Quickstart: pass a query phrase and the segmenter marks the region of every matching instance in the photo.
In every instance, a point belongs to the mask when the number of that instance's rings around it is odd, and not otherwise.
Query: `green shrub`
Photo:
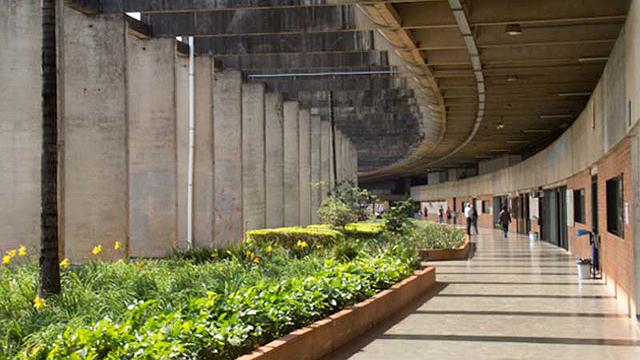
[[[313,247],[317,245],[331,245],[345,236],[339,231],[328,228],[314,227],[286,227],[282,228],[254,230],[247,232],[247,242],[250,244],[276,244],[288,248],[298,248],[301,242],[305,242],[308,246]]]
[[[395,233],[402,232],[411,228],[413,224],[412,222],[413,214],[413,206],[410,201],[401,201],[393,204],[387,212],[383,214],[383,219],[386,220],[386,228],[390,231]]]
[[[358,222],[346,224],[343,228],[338,230],[348,237],[363,238],[371,238],[377,236],[385,230],[385,222],[379,222],[367,221],[365,222]],[[307,227],[309,229],[322,229],[329,230],[333,229],[331,225],[325,224],[314,224]]]
[[[324,200],[318,210],[318,214],[322,223],[331,225],[336,228],[342,228],[346,225],[353,222],[358,221],[358,216],[348,205],[338,198],[330,197]]]
[[[421,249],[454,249],[464,244],[465,234],[463,230],[452,226],[424,221],[416,221],[417,225],[409,235],[409,237],[416,246]]]

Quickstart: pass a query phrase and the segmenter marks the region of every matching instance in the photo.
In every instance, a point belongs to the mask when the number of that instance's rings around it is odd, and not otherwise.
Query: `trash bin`
[[[590,279],[591,277],[591,259],[585,259],[581,258],[576,261],[576,262],[578,269],[578,273],[579,279],[583,280]]]
[[[530,232],[529,235],[530,241],[537,241],[538,239],[538,233],[536,232]]]

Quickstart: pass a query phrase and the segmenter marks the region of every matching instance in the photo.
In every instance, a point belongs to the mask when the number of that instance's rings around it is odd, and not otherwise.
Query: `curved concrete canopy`
[[[424,174],[428,171],[474,166],[482,160],[505,154],[532,155],[549,144],[571,125],[584,106],[597,81],[626,17],[630,0],[585,0],[581,1],[529,0],[256,0],[175,1],[68,0],[68,4],[86,12],[142,12],[140,31],[151,37],[196,35],[196,51],[202,55],[213,55],[223,67],[243,70],[248,77],[269,74],[278,76],[255,79],[296,99],[309,98],[309,92],[316,92],[317,101],[307,101],[309,107],[326,116],[338,113],[337,126],[354,139],[359,152],[362,182]],[[364,97],[385,94],[390,91],[400,91],[406,94],[401,101],[391,99],[372,106]],[[354,97],[349,101],[320,101],[335,92]],[[367,127],[366,131],[358,131],[358,126]]]

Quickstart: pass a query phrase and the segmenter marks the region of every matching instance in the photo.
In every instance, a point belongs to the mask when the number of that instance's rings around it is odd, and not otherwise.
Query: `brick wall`
[[[582,229],[585,230],[592,230],[592,217],[591,200],[593,195],[591,189],[591,177],[590,170],[585,170],[573,176],[567,180],[567,189],[572,191],[581,189],[585,190],[584,196],[585,210],[585,223],[574,222],[574,226],[568,226],[569,251],[574,255],[581,258],[591,257],[591,249],[588,236],[576,237],[576,230]]]

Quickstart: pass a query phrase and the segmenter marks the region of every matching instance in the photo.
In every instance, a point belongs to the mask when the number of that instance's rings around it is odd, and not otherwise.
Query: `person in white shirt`
[[[468,203],[467,203],[464,209],[464,214],[466,222],[466,230],[468,235],[471,235],[471,231],[472,219],[471,220],[472,214],[472,209],[470,204]]]

